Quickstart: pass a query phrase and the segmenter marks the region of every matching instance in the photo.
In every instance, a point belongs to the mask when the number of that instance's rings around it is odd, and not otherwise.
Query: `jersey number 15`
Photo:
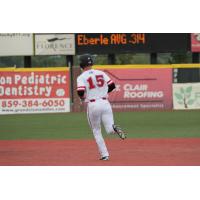
[[[104,79],[103,75],[96,75],[95,78],[96,78],[97,86],[99,87],[103,87],[104,83]],[[89,84],[89,89],[94,89],[96,86],[94,84],[92,77],[89,77],[87,80],[87,81]]]

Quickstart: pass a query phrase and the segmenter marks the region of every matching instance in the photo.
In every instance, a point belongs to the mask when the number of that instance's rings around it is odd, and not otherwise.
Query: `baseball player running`
[[[126,134],[122,131],[120,127],[114,124],[112,109],[110,104],[108,100],[108,94],[115,89],[115,84],[103,71],[97,70],[92,69],[93,61],[92,57],[88,54],[80,56],[80,66],[82,70],[82,74],[77,78],[77,92],[81,100],[87,102],[87,114],[88,122],[92,130],[95,140],[97,144],[100,155],[100,160],[109,160],[109,153],[107,149],[106,145],[101,132],[101,121],[105,128],[105,129],[108,134],[114,133],[118,134],[119,137],[124,140],[126,138]]]

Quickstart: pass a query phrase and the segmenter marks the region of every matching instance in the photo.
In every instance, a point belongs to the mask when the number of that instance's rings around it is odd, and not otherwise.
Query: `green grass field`
[[[87,122],[86,113],[66,113],[64,114],[38,114],[16,115],[0,115],[0,140],[30,139],[82,139],[93,138],[91,131]],[[118,112],[114,113],[115,119],[115,124],[120,124],[127,133],[129,138],[156,138],[187,137],[200,137],[200,111],[174,111],[170,112],[124,112],[120,113]],[[103,129],[103,133],[105,137],[115,137],[106,135]]]

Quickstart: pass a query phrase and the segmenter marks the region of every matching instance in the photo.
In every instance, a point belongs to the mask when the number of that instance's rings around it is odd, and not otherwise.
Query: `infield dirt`
[[[102,161],[98,160],[99,156],[95,142],[91,139],[83,140],[0,140],[0,165],[3,166],[200,166],[200,138],[192,138],[146,139],[136,138],[138,139],[128,139],[124,141],[117,139],[105,139],[110,153],[110,161]]]

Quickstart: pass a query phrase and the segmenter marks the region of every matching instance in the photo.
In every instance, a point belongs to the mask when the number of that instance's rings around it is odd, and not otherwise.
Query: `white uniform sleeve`
[[[77,91],[85,91],[86,87],[84,83],[84,82],[81,77],[78,77],[77,80]]]
[[[106,81],[107,85],[109,85],[113,83],[113,82],[110,78],[105,72],[104,75],[104,80]]]

